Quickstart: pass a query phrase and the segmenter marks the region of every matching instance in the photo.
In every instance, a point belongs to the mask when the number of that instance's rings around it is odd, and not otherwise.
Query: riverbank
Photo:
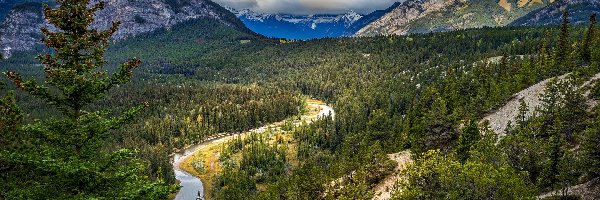
[[[181,154],[174,156],[174,167],[176,171],[179,170],[188,176],[182,176],[182,188],[176,199],[189,199],[187,198],[179,198],[185,196],[181,193],[191,194],[198,193],[206,197],[210,197],[210,190],[212,187],[213,179],[218,173],[222,171],[222,167],[219,162],[220,153],[224,144],[233,139],[241,138],[242,139],[252,134],[262,134],[271,133],[267,136],[275,141],[277,137],[286,141],[291,140],[291,136],[286,135],[283,127],[292,126],[298,126],[304,123],[308,124],[320,117],[330,115],[334,116],[336,114],[331,107],[327,106],[324,102],[317,100],[306,100],[308,111],[298,119],[297,118],[283,121],[267,125],[244,133],[233,135],[229,135],[225,134],[202,143],[188,148]],[[201,162],[204,169],[198,172],[193,166],[194,162]],[[196,181],[200,184],[192,184],[185,182],[189,177],[200,178]],[[290,148],[288,155],[294,155],[296,148]],[[202,188],[188,188],[184,183],[190,186],[196,185]],[[298,164],[291,160],[292,165]]]

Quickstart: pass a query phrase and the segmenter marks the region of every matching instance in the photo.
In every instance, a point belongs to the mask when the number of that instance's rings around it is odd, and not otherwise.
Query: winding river
[[[202,181],[198,178],[183,170],[179,166],[181,162],[185,160],[190,156],[201,150],[208,145],[216,142],[220,142],[228,140],[234,137],[233,135],[223,134],[218,136],[211,138],[206,141],[196,145],[191,146],[177,153],[173,154],[172,158],[173,168],[177,179],[182,187],[176,196],[174,200],[191,200],[204,199],[204,191]],[[307,105],[311,108],[317,108],[321,110],[318,113],[313,115],[306,115],[302,117],[302,121],[309,123],[314,119],[330,115],[333,119],[335,116],[335,111],[329,106],[309,101]],[[248,131],[251,132],[256,132],[261,133],[271,128],[276,128],[278,124],[283,124],[283,122],[278,122]],[[301,122],[295,124],[299,125]]]

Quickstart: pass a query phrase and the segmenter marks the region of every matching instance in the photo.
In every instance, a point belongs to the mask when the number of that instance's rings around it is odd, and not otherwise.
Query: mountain
[[[396,34],[401,35],[413,33],[421,33],[445,31],[470,28],[504,26],[525,15],[554,1],[555,0],[415,0],[413,1],[406,1],[374,22],[357,31],[356,36],[362,36],[385,35]]]
[[[96,20],[93,26],[94,28],[105,29],[109,27],[112,22],[119,21],[122,23],[120,28],[113,36],[113,40],[120,40],[140,34],[157,30],[163,28],[169,28],[177,24],[191,19],[206,18],[214,19],[221,23],[233,28],[249,32],[240,20],[235,16],[219,5],[209,0],[112,0],[106,2],[105,8],[97,13]],[[42,7],[42,3],[26,3],[17,5],[7,14],[6,18],[0,26],[0,47],[3,55],[8,56],[17,51],[25,51],[33,49],[39,42],[40,34],[39,29],[48,25],[43,18]]]
[[[251,30],[255,32],[269,37],[280,38],[304,40],[317,38],[334,37],[342,36],[354,23],[360,20],[363,16],[353,11],[349,11],[348,13],[337,15],[328,15],[324,14],[320,15],[300,15],[278,14],[267,14],[257,13],[247,9],[238,10],[227,8],[233,13]]]
[[[0,21],[1,23],[4,19],[7,13],[16,5],[24,3],[35,2],[46,2],[49,0],[0,0]]]
[[[349,26],[344,34],[346,36],[351,36],[364,27],[377,20],[384,16],[386,14],[397,8],[397,7],[401,5],[401,2],[397,2],[387,9],[383,10],[378,10],[364,16],[357,21],[353,23],[350,27]]]
[[[600,1],[596,0],[557,0],[557,1],[543,8],[538,9],[511,23],[512,26],[530,26],[553,25],[557,25],[561,23],[561,18],[564,11],[566,10],[570,12],[570,19],[571,23],[575,24],[579,24],[588,23],[590,16],[594,13],[600,13]]]

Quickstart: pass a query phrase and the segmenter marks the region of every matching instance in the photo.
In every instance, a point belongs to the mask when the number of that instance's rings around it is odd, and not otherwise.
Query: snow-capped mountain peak
[[[363,16],[352,10],[342,14],[325,14],[303,15],[281,14],[270,14],[258,13],[248,9],[238,10],[229,7],[225,7],[231,12],[241,19],[247,27],[256,32],[266,36],[273,37],[293,39],[310,39],[328,37],[339,37],[354,23],[363,17]]]
[[[364,16],[358,13],[353,10],[348,11],[350,12],[344,14],[343,17],[345,19],[348,21],[351,21],[353,23],[359,20]]]

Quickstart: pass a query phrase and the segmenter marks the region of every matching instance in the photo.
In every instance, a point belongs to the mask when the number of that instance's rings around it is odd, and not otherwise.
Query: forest
[[[598,179],[600,175],[600,117],[596,102],[600,97],[600,83],[587,81],[600,72],[600,35],[593,15],[588,26],[570,27],[566,13],[561,27],[516,27],[471,29],[451,32],[408,35],[323,39],[285,42],[230,28],[210,19],[191,20],[168,30],[164,29],[116,42],[108,40],[118,26],[100,32],[87,29],[97,7],[88,8],[84,2],[46,10],[46,17],[64,32],[43,31],[45,47],[39,47],[38,53],[22,53],[0,62],[5,75],[1,80],[0,119],[0,199],[169,199],[178,190],[169,155],[179,149],[220,133],[238,133],[305,113],[304,99],[310,97],[323,100],[336,109],[336,118],[322,118],[309,125],[289,128],[291,139],[274,143],[259,135],[225,144],[219,159],[224,170],[215,177],[210,199],[371,199],[374,195],[373,188],[393,171],[396,164],[387,154],[410,150],[413,162],[398,175],[406,178],[396,182],[391,199],[534,199],[538,195]],[[501,132],[494,132],[482,118],[500,108],[518,92],[547,79],[551,79],[540,97],[541,105],[531,111],[523,100],[517,119]],[[84,10],[80,23],[71,23],[61,14],[75,9]],[[579,198],[564,191],[561,198]]]

